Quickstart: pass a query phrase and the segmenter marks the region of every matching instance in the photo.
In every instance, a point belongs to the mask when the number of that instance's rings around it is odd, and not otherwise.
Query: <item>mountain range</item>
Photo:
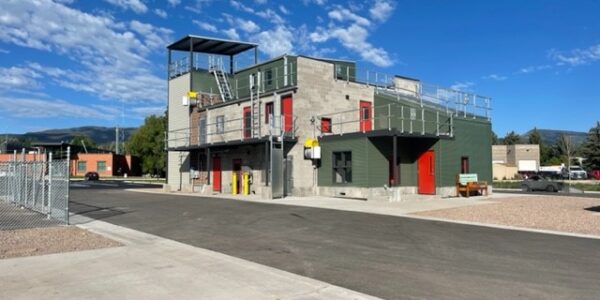
[[[564,134],[571,137],[571,140],[574,145],[579,145],[583,143],[587,137],[587,132],[569,131],[565,130],[543,129],[537,129],[541,137],[543,143],[547,145],[551,145],[556,144],[562,134]],[[529,135],[534,131],[532,129],[521,135],[521,142],[527,142]]]
[[[99,145],[113,143],[115,140],[115,127],[86,126],[80,127],[60,129],[52,129],[35,132],[29,132],[22,134],[0,134],[0,141],[4,141],[5,137],[12,141],[16,140],[36,142],[64,142],[68,143],[72,141],[74,137],[81,135],[87,136]],[[133,131],[138,128],[121,128],[124,135],[124,141],[126,141]]]

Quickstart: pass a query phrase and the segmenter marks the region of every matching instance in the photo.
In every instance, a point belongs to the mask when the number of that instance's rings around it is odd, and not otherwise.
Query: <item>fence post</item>
[[[404,106],[401,106],[401,132],[404,133]]]
[[[453,114],[451,114],[450,117],[450,137],[453,137]]]
[[[439,136],[439,111],[436,111],[436,135]]]
[[[51,152],[49,153],[48,170],[48,219],[50,219],[52,214],[52,199],[53,201],[52,194],[52,189],[53,183],[52,185],[53,171],[53,153]]]
[[[66,181],[65,186],[66,190],[65,197],[65,221],[68,226],[69,224],[69,201],[70,185],[69,187],[70,179],[70,156],[71,150],[69,145],[67,148],[66,167],[65,177],[64,180]]]

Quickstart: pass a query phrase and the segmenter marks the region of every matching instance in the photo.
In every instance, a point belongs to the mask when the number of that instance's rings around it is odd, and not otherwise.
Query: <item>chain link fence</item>
[[[27,161],[14,159],[7,162],[0,162],[0,230],[8,230],[39,227],[61,224],[69,224],[69,159],[53,160],[51,153],[47,160]]]

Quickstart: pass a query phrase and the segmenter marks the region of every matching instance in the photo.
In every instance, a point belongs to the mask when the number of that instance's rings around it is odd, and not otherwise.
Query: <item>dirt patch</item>
[[[588,198],[553,196],[525,197],[515,197],[494,199],[495,203],[414,213],[414,215],[473,222],[550,230],[574,233],[600,235],[600,213],[596,212],[592,208],[600,206],[600,198]]]
[[[57,253],[95,249],[119,246],[122,245],[117,242],[75,226],[61,226],[57,227],[40,228],[0,231],[0,259],[16,257],[30,256]]]

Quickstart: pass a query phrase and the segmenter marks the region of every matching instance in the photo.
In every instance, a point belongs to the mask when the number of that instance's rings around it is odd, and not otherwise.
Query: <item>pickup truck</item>
[[[588,175],[586,171],[584,170],[579,166],[571,166],[569,169],[569,171],[571,179],[587,179],[588,177]],[[567,173],[567,178],[569,177]]]

